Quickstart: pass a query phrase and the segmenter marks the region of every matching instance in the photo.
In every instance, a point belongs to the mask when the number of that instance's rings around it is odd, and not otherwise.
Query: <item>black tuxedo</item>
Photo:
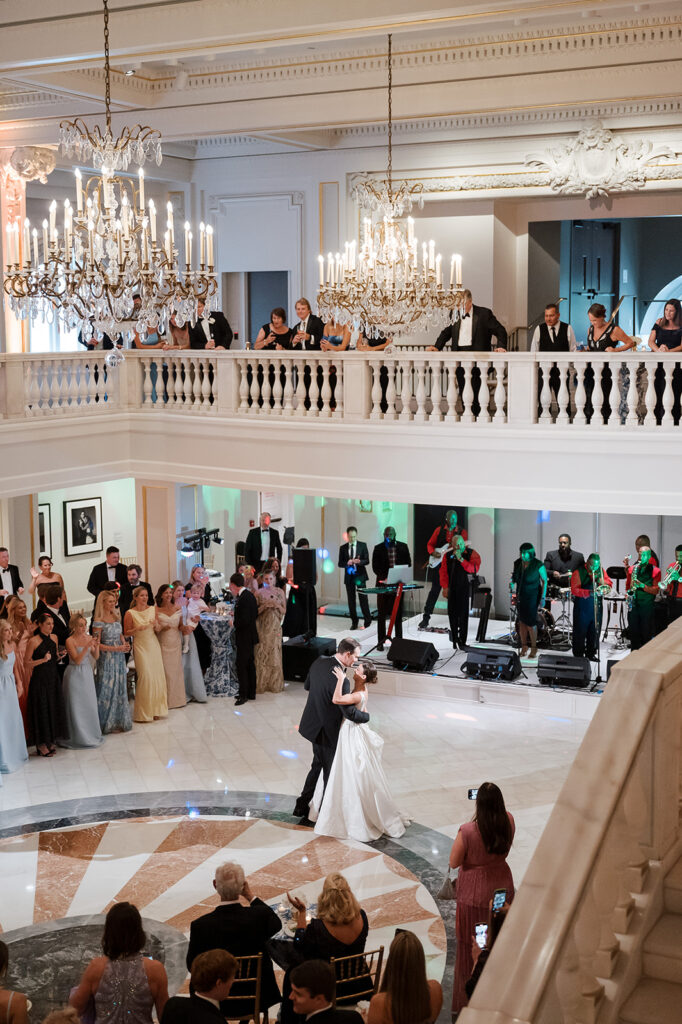
[[[18,590],[23,587],[23,583],[20,577],[18,568],[16,565],[9,563],[6,571],[9,572],[12,583],[13,594],[17,595]],[[3,595],[0,595],[0,611],[4,603],[7,598]],[[2,589],[1,576],[0,578],[0,589]]]
[[[96,598],[109,581],[107,561],[94,566],[91,572],[87,585],[87,589]],[[122,589],[127,583],[127,566],[120,562],[115,566],[115,581]]]
[[[64,604],[60,607],[58,615],[41,600],[39,600],[35,610],[31,613],[31,621],[36,622],[40,616],[44,613],[50,614],[53,618],[53,632],[57,639],[59,647],[64,647],[67,638],[69,634],[69,619],[68,610]]]
[[[174,996],[167,1001],[162,1015],[160,1024],[225,1024],[225,1019],[219,1009],[212,1003],[193,994],[189,998],[181,996]]]
[[[126,582],[121,587],[118,605],[122,621],[132,602],[133,590],[139,587],[144,587],[148,595],[148,606],[154,606],[154,598],[152,589],[149,583],[141,580],[133,587],[126,578]]]
[[[216,346],[220,346],[226,349],[230,348],[233,338],[233,332],[226,318],[222,312],[216,311],[209,315],[209,333]],[[194,325],[189,324],[189,331],[190,349],[205,349],[207,340],[203,325],[203,317],[198,317]]]
[[[260,899],[254,898],[250,906],[246,907],[239,903],[221,904],[213,911],[193,921],[190,928],[190,936],[186,962],[189,969],[196,955],[217,948],[223,949],[238,957],[262,953],[261,996],[261,1010],[281,1002],[281,996],[275,978],[271,960],[266,950],[266,942],[281,929],[282,924],[276,913]],[[229,1012],[231,1019],[247,1016],[235,1002],[223,1002],[220,1009],[224,1013]],[[233,997],[248,989],[249,982],[235,982],[230,993]]]
[[[321,346],[321,341],[324,331],[324,322],[318,317],[311,313],[307,320],[305,333],[310,335],[309,340],[305,341],[303,347],[307,350],[320,350]],[[298,332],[302,325],[300,320],[294,327],[294,334]]]
[[[348,561],[350,557],[350,543],[342,544],[339,550],[338,567],[344,569],[344,583],[347,593],[349,613],[351,620],[351,628],[357,628],[358,620],[356,602],[356,586],[365,587],[367,582],[367,571],[366,567],[369,563],[369,555],[366,543],[356,540],[355,549],[355,557],[360,559],[360,565],[348,567]],[[371,615],[367,595],[361,592],[359,598],[365,626],[371,625]],[[348,571],[354,568],[354,572]]]
[[[326,786],[336,749],[340,728],[345,717],[358,724],[369,721],[369,714],[360,710],[356,705],[335,705],[332,700],[336,686],[335,667],[343,667],[336,657],[320,656],[311,666],[304,685],[309,694],[299,725],[299,734],[313,744],[313,760],[302,791],[296,802],[293,814],[307,816],[320,772],[323,771],[323,779]],[[350,681],[346,679],[343,686],[343,694],[350,693]]]
[[[489,308],[472,305],[471,315],[472,321],[472,345],[460,349],[464,352],[490,352],[492,348],[492,335],[496,337],[496,348],[507,348],[507,331],[497,319]],[[450,347],[454,350],[460,350],[459,344],[459,337],[461,325],[461,318],[454,323],[449,325],[439,334],[434,346],[439,350],[443,350],[450,342]]]
[[[254,647],[259,641],[257,626],[258,607],[256,599],[251,591],[244,588],[235,600],[234,617],[234,632],[236,648],[236,667],[239,686],[239,698],[245,700],[256,698],[256,675]]]
[[[393,593],[377,594],[377,635],[378,645],[382,647],[386,639],[386,623],[390,618],[395,598]],[[385,541],[375,546],[372,557],[372,569],[377,578],[376,582],[377,586],[386,581],[390,567],[388,550]],[[395,541],[395,566],[402,565],[411,566],[411,559],[408,547],[404,542]],[[395,638],[402,638],[402,622],[403,598],[401,598],[395,623]]]
[[[246,564],[254,567],[258,573],[260,572],[264,563],[262,556],[262,551],[261,530],[259,526],[249,530],[246,540],[244,554]],[[281,566],[282,556],[282,546],[279,532],[270,526],[269,531],[270,540],[269,551],[269,557],[275,557],[279,559]]]
[[[310,1024],[364,1024],[363,1018],[359,1012],[355,1010],[341,1009],[331,1006],[327,1009],[315,1014],[314,1020]],[[303,1021],[303,1017],[298,1018]]]

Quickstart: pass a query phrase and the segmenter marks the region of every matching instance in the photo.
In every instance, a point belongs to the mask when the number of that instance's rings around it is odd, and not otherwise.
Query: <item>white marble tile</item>
[[[39,833],[34,833],[4,840],[2,854],[2,870],[0,874],[0,926],[4,932],[20,927],[32,922],[34,904],[38,853]]]

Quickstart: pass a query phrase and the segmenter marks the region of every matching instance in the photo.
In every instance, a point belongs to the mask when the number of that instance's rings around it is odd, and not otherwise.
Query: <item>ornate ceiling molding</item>
[[[6,179],[13,178],[25,182],[38,180],[43,184],[47,184],[47,176],[54,170],[56,162],[56,154],[53,148],[26,146],[13,149],[0,150],[0,173],[4,174]]]

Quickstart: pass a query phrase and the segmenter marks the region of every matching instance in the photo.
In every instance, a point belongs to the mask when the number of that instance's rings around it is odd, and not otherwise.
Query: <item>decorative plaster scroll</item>
[[[43,184],[47,184],[47,176],[55,169],[56,157],[54,150],[43,147],[25,146],[14,149],[9,159],[9,164],[19,177],[25,181],[38,180]]]
[[[648,165],[661,158],[674,158],[675,153],[669,146],[642,139],[631,142],[621,136],[614,135],[598,120],[594,120],[571,142],[562,146],[528,154],[525,161],[526,165],[544,169],[549,176],[549,184],[552,191],[565,195],[584,195],[589,199],[608,196],[612,193],[627,192],[643,188],[647,182]]]

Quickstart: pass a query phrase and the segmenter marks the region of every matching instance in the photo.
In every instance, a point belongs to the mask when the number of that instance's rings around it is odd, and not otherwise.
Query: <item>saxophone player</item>
[[[602,622],[603,596],[612,588],[612,581],[602,567],[600,557],[597,553],[591,553],[585,564],[574,570],[571,577],[571,591],[574,601],[572,645],[572,652],[575,657],[586,657],[593,661],[596,656],[598,637]]]
[[[654,604],[661,578],[660,568],[652,563],[652,552],[650,547],[642,545],[639,549],[639,561],[628,568],[626,586],[629,606],[628,627],[631,649],[635,651],[651,640],[654,634]]]
[[[669,565],[660,586],[667,598],[668,624],[682,616],[682,543],[675,548],[675,561]]]

